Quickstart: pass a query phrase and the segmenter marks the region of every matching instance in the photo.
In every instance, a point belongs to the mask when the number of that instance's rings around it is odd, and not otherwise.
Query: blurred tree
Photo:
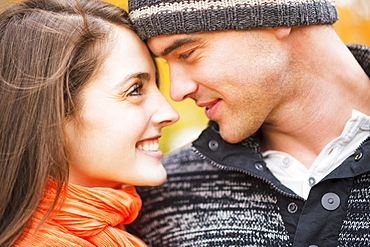
[[[344,42],[349,43],[355,43],[367,45],[370,45],[370,0],[337,0],[338,11],[339,15],[339,20],[334,25],[337,32]]]
[[[0,10],[1,12],[4,8],[5,9],[15,3],[19,2],[19,0],[1,0],[0,3]]]

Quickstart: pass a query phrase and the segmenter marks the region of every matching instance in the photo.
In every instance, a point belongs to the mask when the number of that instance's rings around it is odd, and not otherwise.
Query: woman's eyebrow
[[[149,81],[151,77],[149,73],[145,72],[137,72],[139,73],[134,73],[126,75],[123,80],[122,80],[114,87],[116,88],[120,88],[126,84],[128,80],[137,78],[141,80],[144,80]]]

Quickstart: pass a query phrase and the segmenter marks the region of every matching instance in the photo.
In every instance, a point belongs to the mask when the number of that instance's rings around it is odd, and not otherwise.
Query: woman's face
[[[123,184],[140,185],[159,185],[166,179],[166,173],[161,162],[162,154],[159,150],[158,140],[161,136],[161,129],[177,121],[179,117],[177,113],[170,105],[160,92],[156,84],[155,68],[149,52],[145,44],[130,29],[114,26],[115,32],[114,40],[108,43],[109,55],[103,64],[101,69],[98,73],[81,92],[82,110],[66,124],[67,147],[70,165],[70,183],[90,187],[117,187]]]

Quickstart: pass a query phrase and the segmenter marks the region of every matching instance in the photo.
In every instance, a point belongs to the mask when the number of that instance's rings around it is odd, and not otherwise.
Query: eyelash
[[[179,55],[178,59],[183,60],[185,60],[189,58],[194,51],[195,50],[192,50],[186,53],[182,54]]]
[[[127,94],[127,96],[138,96],[142,95],[141,90],[143,87],[143,81],[142,83],[141,81],[137,83],[132,86],[129,90]]]

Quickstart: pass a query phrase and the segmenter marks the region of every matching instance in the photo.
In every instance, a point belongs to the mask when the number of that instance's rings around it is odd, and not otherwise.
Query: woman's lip
[[[151,140],[159,140],[161,137],[161,135],[157,135],[157,136],[150,137],[148,138],[142,139],[137,142],[138,143]]]
[[[137,142],[136,147],[137,150],[142,153],[153,158],[158,159],[162,159],[163,157],[163,153],[159,150],[146,150],[139,148],[140,145],[145,143],[146,142],[157,142],[158,144],[160,136],[162,135],[159,135],[155,136],[143,139]]]
[[[137,150],[146,155],[156,159],[161,159],[163,158],[163,154],[160,150],[156,151],[147,151],[137,148]]]

